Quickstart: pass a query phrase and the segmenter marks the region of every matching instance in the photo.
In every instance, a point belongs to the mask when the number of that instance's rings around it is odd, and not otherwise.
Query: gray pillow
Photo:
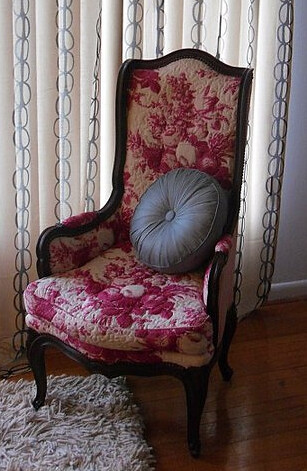
[[[177,273],[189,271],[196,268],[213,254],[215,244],[221,236],[227,219],[227,197],[226,193],[215,179],[205,173],[194,169],[181,168],[171,171],[160,177],[145,191],[135,209],[131,222],[130,237],[138,258],[141,262],[154,269],[166,273]]]

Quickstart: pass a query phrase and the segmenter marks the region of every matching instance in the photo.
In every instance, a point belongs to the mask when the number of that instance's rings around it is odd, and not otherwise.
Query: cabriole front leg
[[[31,330],[28,331],[27,346],[27,354],[29,363],[33,373],[37,389],[36,396],[32,403],[36,411],[45,404],[45,400],[47,388],[47,381],[45,363],[45,347],[42,341],[43,337],[39,335],[35,332]]]
[[[184,386],[185,386],[187,406],[187,436],[189,451],[193,457],[198,458],[200,454],[201,444],[199,435],[199,431],[201,418],[207,395],[209,375],[210,371],[207,367],[200,368],[192,368],[187,371],[183,379]]]

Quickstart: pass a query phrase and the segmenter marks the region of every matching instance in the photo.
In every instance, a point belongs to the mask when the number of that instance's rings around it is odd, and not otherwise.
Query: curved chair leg
[[[47,381],[45,363],[45,348],[40,341],[41,337],[36,335],[34,331],[29,331],[27,341],[27,354],[29,363],[33,373],[36,384],[37,391],[35,399],[32,401],[33,407],[37,410],[44,405],[46,395],[47,387]]]
[[[218,361],[219,366],[223,379],[228,382],[231,378],[233,374],[233,371],[228,362],[228,354],[231,343],[236,330],[237,324],[237,313],[235,305],[233,304],[227,313],[224,334],[222,342],[221,350]]]
[[[188,370],[184,376],[183,381],[186,393],[187,409],[187,435],[188,445],[191,455],[196,458],[199,457],[201,445],[199,434],[200,420],[207,396],[208,384],[210,369],[205,367],[201,368],[192,368]]]

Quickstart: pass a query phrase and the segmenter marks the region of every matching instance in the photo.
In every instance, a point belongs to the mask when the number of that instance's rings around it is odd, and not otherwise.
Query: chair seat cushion
[[[126,242],[109,249],[82,267],[62,274],[41,279],[29,284],[25,292],[25,302],[27,311],[26,324],[38,332],[51,334],[93,359],[105,360],[109,362],[124,360],[155,362],[169,361],[188,366],[197,366],[208,363],[213,355],[212,332],[212,322],[205,310],[202,296],[203,282],[203,274],[200,270],[188,274],[168,275],[155,272],[137,261],[131,244]]]
[[[156,180],[141,197],[140,201],[136,207],[131,222],[130,237],[139,259],[148,266],[164,273],[176,273],[187,272],[196,268],[211,257],[216,243],[220,238],[227,220],[227,199],[226,192],[213,177],[196,169],[178,168],[167,173]]]

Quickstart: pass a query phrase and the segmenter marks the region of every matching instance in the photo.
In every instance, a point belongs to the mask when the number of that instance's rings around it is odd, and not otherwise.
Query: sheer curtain
[[[35,244],[41,230],[73,214],[102,207],[111,190],[111,175],[115,142],[114,129],[114,98],[118,68],[125,58],[154,58],[183,47],[204,49],[229,64],[254,67],[255,72],[249,132],[243,181],[242,206],[238,230],[237,268],[235,275],[236,299],[241,317],[266,300],[273,274],[287,125],[287,106],[290,80],[293,0],[137,0],[0,0],[0,196],[0,365],[7,363],[25,346],[23,291],[29,280],[35,278]]]

